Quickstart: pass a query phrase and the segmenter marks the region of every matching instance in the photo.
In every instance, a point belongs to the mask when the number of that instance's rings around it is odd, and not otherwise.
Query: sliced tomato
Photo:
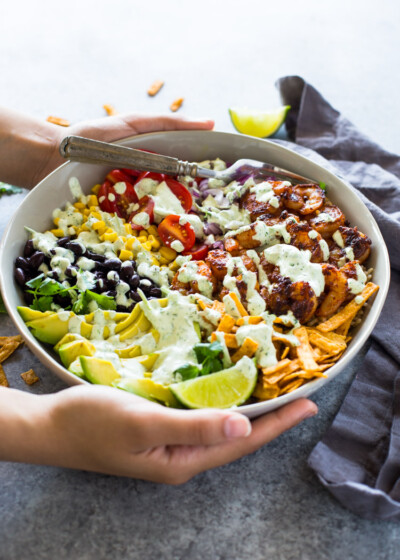
[[[134,216],[140,213],[147,213],[149,216],[149,225],[154,222],[154,208],[155,204],[153,199],[149,196],[145,196],[140,199],[138,203],[139,207],[129,216],[129,221],[131,224],[132,229],[137,230],[141,230],[145,226],[134,223],[132,220]]]
[[[138,182],[145,178],[152,179],[152,180],[161,182],[165,180],[167,176],[164,174],[154,172],[150,172],[146,171],[145,172],[141,172],[137,179],[137,183]]]
[[[206,244],[199,245],[195,244],[191,249],[191,250],[181,253],[185,256],[191,256],[193,261],[194,260],[204,260],[207,255],[209,251],[209,246],[205,245]]]
[[[113,184],[107,179],[101,186],[98,193],[98,197],[99,205],[102,211],[110,213],[116,213],[119,217],[123,217],[121,212],[117,204],[116,199],[115,193],[113,188]]]
[[[185,213],[187,213],[191,210],[193,203],[192,197],[188,189],[184,185],[177,181],[170,178],[166,178],[166,183],[172,192],[179,200],[183,208]]]
[[[110,181],[113,184],[120,182],[126,182],[131,183],[132,181],[132,177],[127,173],[120,169],[115,169],[113,170],[107,174],[106,179]]]
[[[164,219],[158,226],[158,232],[162,241],[166,246],[170,247],[174,241],[178,241],[182,243],[183,247],[183,251],[187,251],[191,249],[195,243],[195,232],[189,223],[179,224],[180,216],[171,214]]]

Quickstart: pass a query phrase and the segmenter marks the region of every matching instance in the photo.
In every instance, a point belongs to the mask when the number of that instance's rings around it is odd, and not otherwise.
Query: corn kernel
[[[80,232],[85,231],[85,232],[89,231],[89,229],[85,223],[80,227]]]
[[[144,378],[151,378],[152,376],[152,372],[144,372],[143,374]]]
[[[60,221],[60,218],[56,217],[58,218],[54,218],[53,221],[56,226],[58,226]]]
[[[87,201],[87,206],[90,207],[97,207],[98,205],[98,200],[96,195],[92,194],[93,195],[89,195]]]
[[[97,231],[103,228],[105,228],[105,224],[104,221],[100,220],[98,221],[93,223],[92,228],[93,230]]]
[[[147,237],[146,238],[146,240],[148,236],[148,232],[147,231],[143,229],[144,230],[140,230],[139,236]]]
[[[77,203],[73,203],[75,204],[73,205],[76,209],[81,210],[86,208],[86,205],[84,203],[80,202],[75,202]]]
[[[108,227],[106,231],[106,233],[115,233],[113,229],[109,227]]]
[[[111,233],[107,233],[107,232],[102,236],[104,239],[105,240],[103,241],[114,242],[118,239],[118,237],[117,233],[113,232]]]
[[[121,261],[131,260],[133,259],[133,255],[132,251],[129,251],[125,249],[123,249],[120,251],[119,258]]]
[[[90,215],[90,210],[88,208],[84,208],[86,209],[83,209],[83,215],[87,217]]]
[[[97,195],[101,187],[101,184],[96,184],[91,190],[94,195]]]
[[[158,261],[154,256],[152,259],[152,264],[157,266],[161,266],[160,265],[159,259]]]
[[[148,238],[148,242],[150,242],[153,250],[157,250],[159,249],[161,245],[159,241],[152,235],[149,235]]]
[[[101,215],[97,210],[97,209],[96,207],[95,211],[91,211],[91,215],[98,220],[102,220],[102,216]]]
[[[50,230],[52,234],[56,236],[57,237],[63,237],[64,235],[64,231],[62,229],[58,228],[59,229],[54,229]]]
[[[164,257],[160,256],[159,260],[160,264],[168,264],[169,260]]]
[[[155,225],[151,225],[147,230],[149,234],[154,236],[158,236],[158,230],[156,226]]]
[[[147,236],[143,236],[141,235],[137,238],[140,243],[144,243],[147,242]]]
[[[160,251],[159,251],[163,258],[168,259],[166,260],[170,261],[176,258],[177,254],[177,252],[171,248],[169,247],[165,247],[165,246],[160,248]]]
[[[151,251],[152,247],[151,242],[147,241],[143,242],[145,243],[142,243],[143,248],[147,251]]]
[[[132,235],[132,228],[130,223],[125,223],[124,226],[125,230],[128,235]]]

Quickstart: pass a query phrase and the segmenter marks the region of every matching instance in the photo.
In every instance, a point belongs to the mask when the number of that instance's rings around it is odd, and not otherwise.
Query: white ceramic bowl
[[[269,401],[243,406],[238,409],[249,417],[254,417],[301,397],[309,396],[343,370],[359,351],[370,334],[379,316],[388,291],[390,272],[388,253],[383,239],[375,220],[350,185],[310,160],[278,144],[240,135],[207,131],[177,131],[152,133],[126,139],[120,143],[127,146],[144,148],[190,161],[197,161],[218,157],[230,162],[244,157],[266,161],[327,184],[329,198],[341,208],[353,226],[357,226],[372,239],[372,251],[368,265],[374,268],[373,281],[379,285],[380,289],[345,353],[338,363],[328,370],[328,376],[307,384],[293,392]],[[93,185],[102,181],[108,168],[104,166],[67,162],[44,179],[24,200],[11,220],[3,237],[0,248],[0,283],[5,304],[10,315],[32,352],[51,370],[68,384],[86,383],[64,368],[51,348],[40,343],[34,338],[17,312],[16,305],[24,305],[20,289],[16,285],[13,275],[13,262],[22,252],[27,237],[24,226],[43,231],[52,227],[51,217],[53,209],[61,207],[72,198],[68,185],[69,177],[77,177],[86,193]]]

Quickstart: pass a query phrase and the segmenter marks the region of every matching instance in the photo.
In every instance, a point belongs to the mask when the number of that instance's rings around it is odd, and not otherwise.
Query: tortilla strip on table
[[[0,386],[7,387],[9,387],[9,383],[4,371],[4,370],[1,364],[0,365]]]
[[[0,337],[0,364],[4,362],[23,342],[23,338],[19,335],[14,336],[4,337],[5,336]]]

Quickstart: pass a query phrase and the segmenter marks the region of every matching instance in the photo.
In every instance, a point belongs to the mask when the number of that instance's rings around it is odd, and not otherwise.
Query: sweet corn
[[[142,243],[143,248],[148,251],[151,251],[152,247],[152,245],[150,241],[144,241],[146,242]]]
[[[147,236],[146,236],[141,235],[137,238],[139,242],[143,244],[143,243],[147,242]]]
[[[151,225],[147,230],[149,234],[154,236],[158,237],[158,230],[156,226],[155,225]]]
[[[96,207],[95,211],[92,211],[90,212],[92,216],[98,220],[102,220],[102,216],[101,215],[97,210],[97,209]]]
[[[143,229],[142,231],[141,229],[139,235],[147,238],[148,237],[148,233],[147,231]]]
[[[171,248],[165,246],[160,248],[160,251],[159,251],[163,258],[164,258],[168,261],[174,260],[176,258],[177,254],[177,252]]]
[[[144,378],[151,378],[152,376],[152,372],[144,372],[143,374]]]
[[[87,217],[90,215],[90,210],[88,208],[84,208],[86,209],[83,209],[83,215]]]
[[[98,200],[96,195],[92,194],[93,195],[89,195],[87,201],[87,206],[90,207],[97,207],[98,205]]]
[[[92,225],[92,229],[96,231],[100,230],[105,228],[105,222],[101,220],[98,221],[93,223]]]
[[[58,218],[55,218],[53,219],[54,225],[58,226],[60,221],[60,218],[56,217]]]
[[[113,232],[111,233],[107,233],[107,232],[103,234],[102,237],[104,241],[108,241],[113,243],[114,242],[118,239],[118,237],[117,233]]]
[[[159,249],[161,245],[160,241],[158,241],[152,234],[148,236],[148,242],[150,242],[153,250],[157,250]]]
[[[77,202],[72,205],[76,208],[76,209],[81,210],[85,208],[86,207],[84,203],[80,202]]]
[[[158,259],[153,256],[152,259],[152,264],[158,266],[160,266],[160,263]]]
[[[136,241],[136,238],[132,237],[133,238],[128,238],[125,245],[126,249],[131,250],[133,246],[135,241]]]
[[[63,237],[64,235],[64,231],[62,229],[58,228],[59,229],[54,229],[50,230],[51,233],[57,237]]]
[[[159,260],[160,264],[164,264],[165,265],[169,263],[169,260],[164,257],[160,256]]]
[[[130,260],[133,260],[133,255],[132,251],[129,251],[125,249],[120,250],[119,259],[122,261]]]
[[[101,184],[96,184],[91,190],[94,195],[97,195],[101,187]]]
[[[124,226],[125,230],[128,235],[132,235],[132,228],[130,223],[125,223]]]

